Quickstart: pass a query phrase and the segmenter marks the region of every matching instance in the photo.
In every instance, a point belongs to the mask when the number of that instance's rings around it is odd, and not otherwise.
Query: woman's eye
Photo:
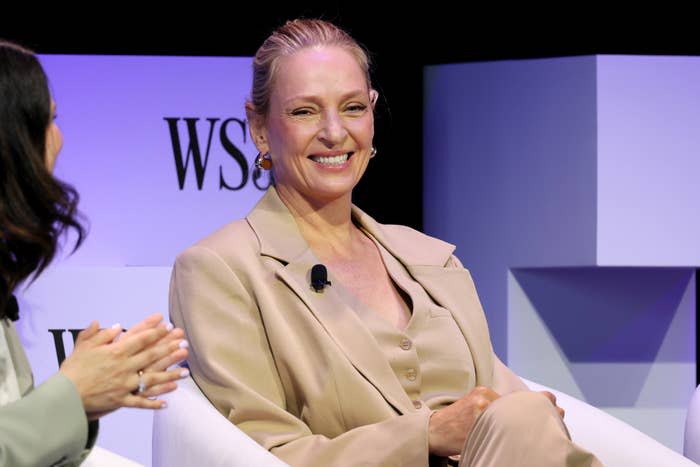
[[[366,110],[367,106],[363,104],[352,104],[348,106],[347,105],[346,110],[350,112],[362,112]]]
[[[305,108],[299,108],[301,109],[296,109],[290,112],[292,116],[304,116],[311,115],[312,111],[311,109]]]

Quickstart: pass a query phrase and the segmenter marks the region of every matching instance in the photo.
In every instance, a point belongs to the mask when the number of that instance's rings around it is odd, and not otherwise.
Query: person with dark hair
[[[373,145],[376,92],[371,85],[368,54],[346,32],[322,20],[295,20],[286,23],[267,38],[254,56],[251,100],[245,104],[251,136],[259,152],[256,167],[273,171],[274,184],[245,219],[233,222],[188,249],[177,258],[171,279],[170,308],[172,322],[184,328],[191,345],[189,363],[195,382],[224,416],[273,454],[293,466],[436,466],[458,461],[461,466],[598,466],[600,461],[571,441],[552,393],[531,393],[520,379],[499,360],[493,351],[486,321],[471,276],[454,254],[454,246],[406,227],[380,224],[352,204],[352,191],[377,153]]]
[[[119,325],[103,330],[95,320],[77,337],[73,353],[65,359],[57,373],[34,389],[31,371],[12,322],[18,320],[19,308],[13,293],[22,284],[35,279],[49,264],[55,256],[59,240],[70,228],[77,233],[75,248],[79,247],[85,234],[77,213],[78,194],[72,187],[56,179],[51,173],[62,144],[62,135],[55,122],[56,106],[51,97],[46,76],[36,56],[31,52],[15,44],[0,41],[0,466],[79,465],[95,442],[98,418],[121,407],[160,409],[166,405],[156,397],[176,389],[175,381],[187,375],[187,370],[167,368],[188,356],[183,331],[163,322],[160,313],[150,316],[124,333]]]

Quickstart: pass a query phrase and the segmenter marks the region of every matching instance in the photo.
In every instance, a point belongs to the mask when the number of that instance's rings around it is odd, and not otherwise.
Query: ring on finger
[[[143,374],[144,374],[143,370],[139,370],[138,373],[138,385],[137,392],[138,394],[142,394],[146,389],[145,380],[144,382]]]

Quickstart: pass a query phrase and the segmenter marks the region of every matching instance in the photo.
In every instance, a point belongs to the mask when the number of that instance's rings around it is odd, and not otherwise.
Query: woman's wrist
[[[443,447],[441,442],[442,438],[440,434],[440,415],[439,410],[433,410],[429,418],[428,427],[428,448],[430,454],[441,456],[445,456]]]

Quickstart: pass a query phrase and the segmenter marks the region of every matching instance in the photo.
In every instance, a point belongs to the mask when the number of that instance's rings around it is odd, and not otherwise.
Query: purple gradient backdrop
[[[596,69],[594,57],[461,64],[427,67],[425,73],[424,162],[424,224],[427,233],[457,244],[457,254],[473,275],[488,318],[495,350],[502,358],[506,355],[507,268],[518,266],[590,265],[595,263],[596,201]]]
[[[218,190],[219,166],[230,184],[237,184],[241,178],[241,169],[225,152],[219,140],[216,126],[202,191],[197,190],[192,163],[189,168],[184,191],[179,190],[169,130],[164,117],[198,117],[200,146],[205,149],[208,133],[206,118],[232,118],[245,119],[244,102],[250,88],[251,58],[72,56],[44,55],[40,57],[47,71],[58,108],[58,122],[64,133],[65,144],[57,162],[56,175],[76,186],[81,196],[80,208],[90,220],[90,234],[84,246],[65,262],[69,265],[118,266],[127,265],[170,266],[178,252],[227,222],[244,216],[263,193],[249,182],[241,191]],[[229,139],[248,157],[249,167],[257,151],[236,125],[229,125]],[[187,142],[185,125],[181,120],[180,135],[182,146]]]
[[[686,404],[695,387],[696,300],[694,284],[689,283],[700,260],[700,183],[700,57],[626,57],[608,56],[472,63],[428,67],[425,72],[424,159],[424,224],[427,232],[457,244],[457,254],[472,272],[489,321],[495,350],[507,362],[509,341],[515,347],[515,371],[537,370],[528,376],[554,387],[561,384],[580,393],[592,404],[621,404],[614,413],[678,450]],[[512,271],[519,286],[508,289],[508,271]],[[535,353],[546,348],[549,353],[538,360]],[[654,415],[644,409],[664,408]],[[513,320],[507,336],[508,312]],[[626,394],[618,391],[623,380]]]
[[[41,60],[46,70],[58,108],[58,123],[64,133],[65,143],[56,165],[56,175],[75,186],[81,195],[80,209],[88,217],[91,228],[86,242],[76,254],[56,263],[21,295],[23,314],[18,327],[38,384],[57,370],[53,339],[48,329],[82,328],[95,318],[105,327],[117,322],[129,327],[155,311],[167,315],[168,279],[175,256],[188,246],[223,225],[246,214],[263,194],[249,182],[241,191],[218,190],[219,165],[230,185],[238,184],[242,171],[223,149],[216,129],[202,190],[198,191],[191,162],[183,191],[179,187],[169,129],[165,117],[200,118],[200,144],[205,146],[208,134],[206,118],[245,120],[244,102],[250,88],[252,58],[225,58],[90,56],[41,55]],[[152,414],[148,411],[122,410],[101,420],[99,445],[145,465],[151,465]],[[256,151],[236,125],[228,127],[228,136],[251,163]],[[187,143],[187,129],[182,121],[179,134],[183,144]],[[69,336],[64,336],[68,353],[72,348]]]
[[[598,92],[598,210],[597,265],[683,266],[700,265],[700,184],[697,179],[700,174],[700,57],[660,57],[602,56],[597,58]]]

